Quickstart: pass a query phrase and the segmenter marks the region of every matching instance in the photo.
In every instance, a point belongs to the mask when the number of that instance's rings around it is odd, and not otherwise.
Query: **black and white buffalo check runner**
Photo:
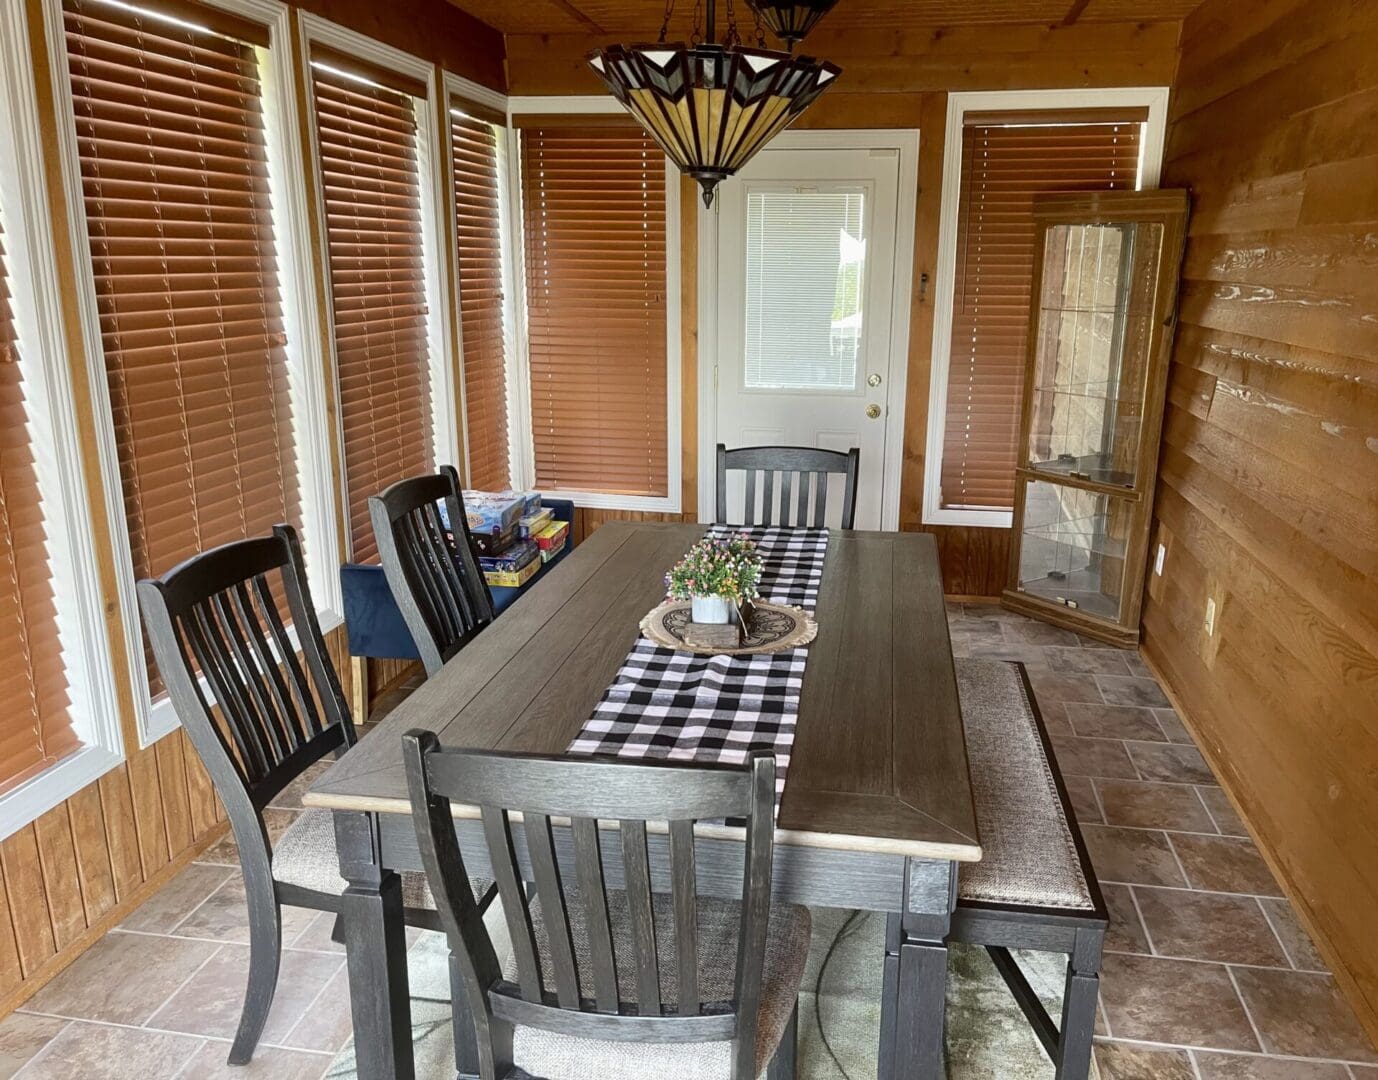
[[[777,763],[777,794],[783,789],[799,707],[807,646],[770,654],[742,656],[710,656],[661,648],[643,637],[638,640],[593,713],[568,749],[570,753],[740,763],[753,751],[774,752]],[[828,542],[827,529],[743,528],[715,526],[706,533],[714,538],[742,534],[755,541],[764,561],[759,593],[764,601],[815,609]]]

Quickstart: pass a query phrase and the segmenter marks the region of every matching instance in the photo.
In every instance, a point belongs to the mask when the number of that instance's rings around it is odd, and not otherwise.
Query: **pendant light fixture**
[[[707,41],[696,22],[691,43],[665,44],[674,1],[668,0],[658,43],[609,46],[587,55],[588,62],[617,99],[651,135],[680,170],[700,182],[706,207],[711,205],[716,185],[742,168],[766,143],[798,117],[841,73],[832,63],[767,49],[759,18],[757,24],[757,48],[743,46],[729,0],[727,28],[721,43],[716,42],[716,0],[706,0]]]
[[[785,42],[790,52],[835,5],[838,0],[798,0],[794,2],[770,2],[766,0],[746,0],[761,22],[778,38]]]

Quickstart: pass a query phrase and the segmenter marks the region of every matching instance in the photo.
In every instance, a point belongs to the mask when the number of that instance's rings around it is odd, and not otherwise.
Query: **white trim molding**
[[[946,508],[941,505],[941,478],[952,331],[962,162],[961,157],[964,116],[968,111],[1000,111],[1132,107],[1148,107],[1141,152],[1138,187],[1157,188],[1162,164],[1169,93],[1168,87],[1111,88],[958,92],[948,94],[948,104],[934,304],[934,325],[927,424],[922,519],[925,524],[1010,528],[1013,512],[1001,509]]]
[[[119,701],[110,674],[114,663],[103,610],[103,591],[90,527],[73,385],[63,321],[53,224],[43,178],[43,140],[38,121],[35,77],[23,0],[0,0],[0,144],[10,148],[0,159],[0,214],[4,217],[7,270],[13,296],[13,316],[23,356],[27,416],[42,499],[60,646],[69,686],[69,715],[81,748],[0,796],[0,840],[10,835],[99,778],[124,758]]]
[[[885,410],[886,436],[882,478],[881,529],[894,531],[899,529],[900,500],[913,280],[920,135],[919,129],[892,128],[888,129],[818,129],[786,130],[762,150],[848,150],[893,151],[899,155],[890,336],[890,348],[894,361],[890,364]],[[716,514],[717,374],[718,358],[719,200],[710,210],[698,205],[698,513],[700,521],[712,522]]]
[[[306,187],[293,134],[297,129],[290,27],[291,9],[276,0],[200,0],[206,4],[258,22],[269,30],[270,44],[263,61],[263,89],[274,203],[274,234],[288,336],[287,349],[302,497],[308,575],[322,630],[327,632],[343,623],[339,570],[341,541],[336,524],[336,492],[326,463],[329,459],[326,403],[319,373],[320,345],[314,311],[313,262],[305,216]],[[59,125],[57,139],[78,289],[77,300],[104,495],[117,582],[118,602],[141,745],[148,746],[179,726],[175,711],[166,696],[153,700],[144,655],[132,557],[90,251],[61,0],[42,0],[55,106]]]

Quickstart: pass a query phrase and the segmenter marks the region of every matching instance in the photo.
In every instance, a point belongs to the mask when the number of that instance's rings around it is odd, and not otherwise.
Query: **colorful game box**
[[[480,557],[479,562],[489,586],[497,587],[518,587],[526,583],[539,569],[542,564],[539,546],[530,539],[519,541],[501,555]]]

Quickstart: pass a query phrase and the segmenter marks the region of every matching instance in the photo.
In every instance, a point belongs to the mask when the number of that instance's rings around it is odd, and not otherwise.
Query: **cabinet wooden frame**
[[[1177,318],[1178,289],[1189,207],[1188,191],[1178,189],[1157,191],[1118,191],[1040,196],[1034,206],[1037,237],[1021,421],[1008,581],[1001,598],[1003,606],[1111,644],[1126,646],[1137,644],[1157,469],[1173,339]],[[1144,349],[1145,369],[1133,486],[1122,486],[1034,467],[1030,455],[1041,332],[1045,245],[1049,230],[1057,226],[1114,225],[1160,225],[1162,232],[1149,325],[1150,338]],[[1122,582],[1117,617],[1112,619],[1027,592],[1020,586],[1020,565],[1025,541],[1024,518],[1030,483],[1045,483],[1102,495],[1123,507],[1127,514]]]

